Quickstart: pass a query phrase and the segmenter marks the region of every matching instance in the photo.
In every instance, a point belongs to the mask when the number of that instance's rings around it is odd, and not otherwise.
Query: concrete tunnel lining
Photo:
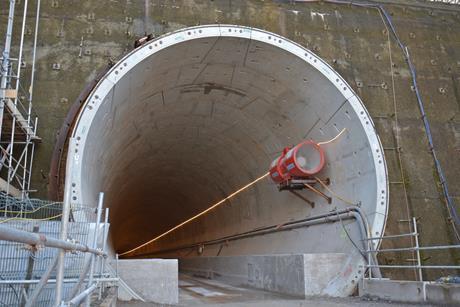
[[[85,103],[73,130],[66,175],[66,189],[75,203],[96,204],[99,191],[105,192],[105,203],[111,210],[111,243],[116,251],[121,252],[139,245],[195,214],[266,172],[271,162],[284,147],[310,138],[318,142],[331,139],[346,127],[345,134],[333,143],[325,145],[326,166],[319,176],[331,180],[331,188],[336,194],[359,204],[367,217],[374,236],[383,235],[388,205],[388,182],[383,150],[369,114],[351,88],[327,63],[305,48],[278,35],[257,29],[237,26],[212,25],[189,28],[164,35],[130,52],[103,77]],[[200,220],[178,230],[148,250],[155,251],[216,238],[346,207],[347,203],[335,198],[330,206],[314,193],[304,193],[317,204],[314,208],[287,192],[278,192],[277,187],[266,179]],[[342,226],[320,225],[310,229],[270,236],[256,240],[243,240],[222,250],[223,255],[299,252],[349,252],[357,255],[348,239],[343,237]],[[354,238],[360,235],[348,221],[346,226]]]

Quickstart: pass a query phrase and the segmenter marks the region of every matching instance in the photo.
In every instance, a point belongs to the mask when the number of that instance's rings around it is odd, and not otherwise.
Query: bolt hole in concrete
[[[290,193],[282,192],[267,178],[229,200],[216,210],[128,256],[133,257],[161,257],[182,258],[198,256],[196,248],[180,248],[261,228],[306,218],[349,206],[343,199],[360,204],[372,232],[383,232],[386,218],[387,190],[386,167],[378,151],[383,152],[374,128],[362,103],[345,81],[324,61],[299,45],[275,34],[252,28],[213,25],[186,29],[165,35],[130,52],[103,77],[84,105],[95,100],[91,107],[83,107],[73,131],[73,136],[79,136],[80,152],[69,155],[71,171],[66,174],[66,182],[75,182],[76,202],[96,204],[99,191],[105,192],[105,203],[110,209],[110,237],[112,249],[120,253],[133,248],[166,231],[267,172],[271,161],[286,147],[310,139],[320,142],[334,138],[344,127],[347,131],[334,142],[323,145],[327,163],[318,177],[331,179],[330,189],[340,196],[329,204],[320,196],[310,191],[301,191],[302,195],[317,204],[313,208],[300,198]],[[231,256],[309,253],[344,253],[348,256],[336,285],[344,294],[354,290],[353,280],[364,260],[345,233],[362,247],[360,228],[353,219],[338,221],[230,241],[223,247],[219,244],[205,245],[200,256]],[[378,191],[384,191],[384,199],[380,199]]]

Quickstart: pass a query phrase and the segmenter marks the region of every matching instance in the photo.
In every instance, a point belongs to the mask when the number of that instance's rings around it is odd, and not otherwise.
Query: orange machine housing
[[[325,162],[325,154],[320,145],[311,140],[307,140],[293,147],[286,147],[278,158],[274,160],[270,166],[270,176],[274,182],[278,184],[293,178],[308,178],[318,173],[323,169]]]
[[[270,177],[274,182],[278,184],[281,183],[287,179],[286,175],[288,175],[284,172],[283,171],[282,166],[283,158],[290,148],[288,147],[287,147],[283,149],[282,154],[278,157],[271,163],[269,173],[270,173]]]

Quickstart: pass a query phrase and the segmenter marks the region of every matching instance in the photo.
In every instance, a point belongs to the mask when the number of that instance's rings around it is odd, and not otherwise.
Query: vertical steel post
[[[34,249],[33,249],[29,252],[31,253],[29,257],[28,262],[25,280],[31,280],[34,267],[36,250]],[[30,285],[28,284],[24,284],[24,291],[27,296],[29,293],[29,289]],[[26,296],[23,296],[20,306],[25,307],[27,301]],[[33,230],[34,234],[39,232],[39,225],[37,224],[38,225],[34,225]],[[21,212],[22,210],[22,205],[21,207]]]
[[[91,296],[92,292],[96,289],[97,285],[97,283],[95,283],[91,285],[85,290],[70,300],[67,304],[63,304],[63,306],[71,307],[74,306],[79,306],[83,300],[84,299],[86,298],[87,299]]]
[[[29,101],[32,101],[33,95],[34,80],[35,72],[35,68],[36,52],[38,36],[39,19],[40,15],[40,10],[41,0],[37,0],[36,16],[35,25],[34,41],[33,45],[32,64],[31,78],[30,82],[29,95]],[[29,114],[31,114],[31,105],[29,105]],[[30,124],[30,121],[27,123]]]
[[[71,180],[66,180],[64,194],[64,199],[62,211],[61,228],[59,239],[64,241],[67,240],[67,233],[70,213],[71,207],[72,185]],[[62,291],[64,276],[64,272],[65,250],[61,249],[59,252],[56,281],[55,300],[55,306],[59,306],[62,301]],[[71,175],[72,171],[71,166],[73,163],[72,159],[79,159],[75,156],[76,152],[75,139],[70,137],[66,169],[66,173]]]
[[[418,269],[418,273],[419,281],[422,281],[423,283],[423,278],[421,264],[421,259],[419,247],[419,236],[417,226],[417,222],[415,217],[412,218],[414,233],[416,249],[417,263]]]
[[[10,56],[12,35],[14,19],[15,0],[10,0],[10,5],[9,9],[8,22],[6,31],[5,44],[2,56],[3,57],[2,61],[1,70],[0,89],[6,89],[8,82],[9,77],[8,76],[9,72],[10,60]],[[6,97],[0,97],[0,137],[1,137],[3,122],[3,118],[5,101]]]
[[[93,240],[93,248],[97,248],[97,244],[102,211],[104,195],[104,193],[100,191],[99,196],[97,211],[96,227],[95,228]],[[95,259],[96,255],[92,254],[91,255],[91,263],[89,275],[88,285],[90,288],[93,284],[94,275]],[[91,298],[89,294],[85,300],[85,305],[86,307],[90,307]]]
[[[25,31],[26,20],[27,16],[28,0],[24,0],[24,8],[20,40],[18,61],[17,63],[16,84],[15,83],[16,96],[14,100],[14,110],[12,110],[12,117],[11,140],[11,145],[9,153],[8,174],[6,192],[8,195],[11,183],[12,177],[11,173],[13,161],[14,144],[15,132],[16,118],[18,110],[17,106],[18,102],[18,94],[20,87],[21,65],[22,64],[23,50]],[[17,162],[19,165],[20,161]]]
[[[369,243],[369,241],[368,240],[365,245],[367,256],[368,265],[371,265],[373,263],[372,260],[372,256],[370,251],[369,244],[373,244],[371,243],[373,242]],[[370,279],[372,279],[372,269],[370,266],[368,270],[369,278]]]
[[[35,143],[36,142],[32,142],[32,148],[30,157],[29,170],[29,178],[27,186],[27,190],[30,191],[30,186],[32,169],[34,157]],[[35,117],[34,130],[34,138],[36,135],[38,124],[38,117]]]
[[[118,278],[119,274],[118,273],[118,265],[119,255],[117,252],[116,256],[115,271],[116,276],[114,276]],[[119,287],[119,283],[117,285],[116,292],[116,296],[118,299]]]
[[[32,103],[34,82],[35,70],[36,51],[37,45],[38,31],[40,11],[40,5],[41,1],[37,0],[35,27],[32,60],[32,67],[30,84],[29,93],[29,103],[27,112],[27,128],[28,130],[31,126]],[[33,131],[31,130],[26,133],[26,142],[24,150],[25,152],[23,171],[22,190],[22,198],[28,197],[30,182],[31,172],[28,173],[27,165],[28,161],[29,151],[29,147],[33,136],[35,136],[36,130],[34,129]],[[32,146],[32,150],[34,150],[34,146]],[[31,134],[32,131],[34,135]]]
[[[2,64],[1,68],[0,89],[6,89],[9,83],[10,77],[9,78],[10,62],[10,56],[12,36],[14,20],[15,0],[10,0],[10,4],[9,11],[7,28],[5,40],[5,44],[2,56],[3,57]],[[2,134],[3,120],[5,104],[7,98],[2,94],[2,97],[0,97],[0,139]],[[5,211],[4,215],[6,218],[8,209],[8,205],[5,205]],[[3,152],[3,157],[7,158],[7,153]],[[2,166],[4,163],[2,160]]]
[[[51,274],[55,267],[56,267],[59,256],[59,252],[58,252],[43,275],[42,276],[39,282],[30,296],[25,306],[26,307],[33,307],[35,302],[44,286],[46,285],[49,278]]]
[[[108,232],[108,226],[109,208],[106,208],[105,211],[104,223],[103,234],[103,242],[102,251],[106,253],[106,248]],[[100,263],[99,272],[99,277],[102,278],[105,270],[105,258],[101,256],[100,260],[99,265]],[[102,296],[102,292],[105,284],[103,283],[102,283],[99,289],[99,297],[98,295],[99,300],[100,300]]]

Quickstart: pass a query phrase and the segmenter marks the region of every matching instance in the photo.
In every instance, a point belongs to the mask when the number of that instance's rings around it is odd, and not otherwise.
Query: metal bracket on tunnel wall
[[[315,193],[320,196],[326,200],[328,204],[332,204],[332,198],[327,195],[313,186],[317,183],[320,183],[322,186],[331,184],[329,177],[324,180],[317,178],[308,178],[306,179],[290,179],[284,182],[279,185],[279,190],[281,191],[286,190],[290,192],[301,199],[309,204],[313,207],[315,206],[315,203],[297,192],[297,190],[302,190],[307,189]]]

